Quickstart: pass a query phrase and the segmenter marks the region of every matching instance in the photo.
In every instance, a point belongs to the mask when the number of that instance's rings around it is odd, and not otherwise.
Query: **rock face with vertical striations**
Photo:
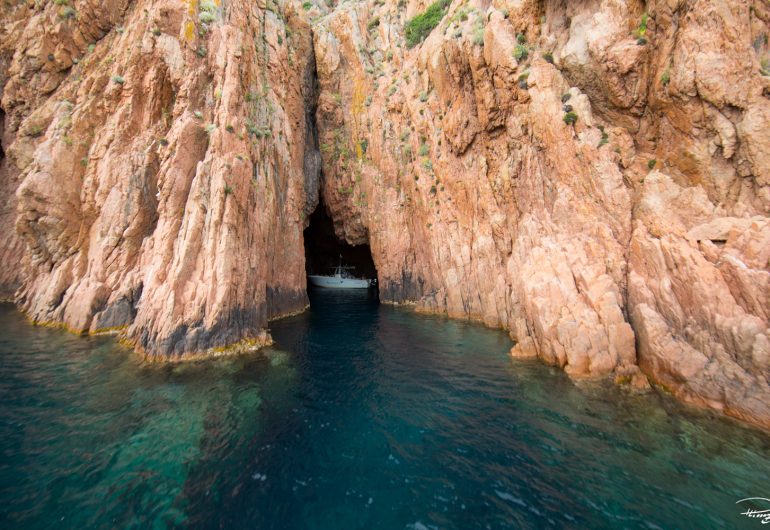
[[[14,168],[4,174],[18,174],[16,232],[25,244],[29,263],[16,300],[35,322],[60,322],[78,332],[124,328],[126,337],[140,350],[156,356],[176,356],[216,350],[237,343],[264,342],[267,317],[304,308],[303,213],[317,202],[317,192],[309,193],[305,180],[310,136],[306,103],[315,97],[311,33],[307,23],[290,10],[265,9],[253,2],[184,2],[174,1],[73,2],[71,6],[18,4],[7,17],[5,40],[18,43],[8,64],[2,102],[6,117],[6,150]]]
[[[8,237],[0,243],[0,288],[36,321],[61,323],[76,331],[119,329],[138,350],[160,358],[213,353],[263,344],[268,319],[302,309],[306,303],[302,231],[322,195],[338,237],[352,244],[369,244],[377,268],[382,300],[508,329],[515,341],[513,356],[536,356],[576,377],[608,376],[644,388],[648,378],[685,400],[770,428],[770,80],[770,7],[758,0],[564,1],[548,0],[423,2],[396,0],[323,4],[288,2],[115,0],[111,2],[17,3],[1,13],[0,70],[3,128],[0,194],[6,198],[0,217]]]

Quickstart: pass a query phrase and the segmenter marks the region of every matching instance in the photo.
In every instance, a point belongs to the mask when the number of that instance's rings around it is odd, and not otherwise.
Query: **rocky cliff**
[[[406,2],[392,0],[342,3],[148,0],[70,1],[13,3],[0,14],[3,153],[0,188],[3,195],[0,286],[35,322],[61,323],[79,332],[119,329],[138,350],[161,357],[216,353],[265,343],[267,319],[301,309],[306,304],[302,231],[322,195],[338,236],[352,244],[369,244],[379,274],[381,299],[508,329],[515,340],[514,356],[537,356],[575,376],[614,376],[617,382],[645,386],[646,376],[685,400],[770,428],[770,117],[770,7],[761,1],[657,0]]]
[[[1,103],[6,114],[4,147],[10,161],[3,166],[5,189],[16,187],[16,217],[4,212],[7,232],[17,231],[4,252],[4,284],[13,284],[21,239],[27,263],[16,302],[37,322],[59,322],[78,332],[125,328],[125,337],[140,350],[160,357],[210,352],[235,344],[264,343],[267,317],[305,306],[302,219],[317,203],[318,162],[308,104],[316,95],[310,26],[291,10],[260,6],[252,2],[113,1],[109,2],[20,2],[4,16],[5,83]]]

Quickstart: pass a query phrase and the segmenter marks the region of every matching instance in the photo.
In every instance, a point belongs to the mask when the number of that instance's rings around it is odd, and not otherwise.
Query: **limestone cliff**
[[[517,342],[512,355],[537,356],[577,377],[614,375],[617,381],[645,386],[645,374],[681,398],[768,428],[770,421],[770,126],[769,6],[762,1],[674,0],[564,0],[343,2],[337,4],[285,2],[122,0],[100,3],[85,1],[19,3],[1,13],[0,71],[4,131],[0,186],[6,200],[0,218],[8,236],[0,245],[1,285],[36,322],[60,322],[79,332],[121,327],[138,349],[157,356],[195,354],[254,339],[264,342],[267,318],[301,309],[306,304],[302,231],[321,193],[340,237],[352,244],[369,243],[378,272],[381,299],[508,329]]]

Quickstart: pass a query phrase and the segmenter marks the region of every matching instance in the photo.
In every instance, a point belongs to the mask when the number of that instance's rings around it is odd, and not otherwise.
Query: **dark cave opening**
[[[341,260],[343,265],[352,267],[349,271],[355,278],[377,279],[377,271],[371,253],[369,245],[351,245],[336,236],[332,219],[329,215],[322,197],[317,207],[310,217],[308,227],[303,231],[304,239],[306,266],[306,274],[329,275],[334,274],[334,268],[339,265]],[[312,288],[309,283],[308,288]]]

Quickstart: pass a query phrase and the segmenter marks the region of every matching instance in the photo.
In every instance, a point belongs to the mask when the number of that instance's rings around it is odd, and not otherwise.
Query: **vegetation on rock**
[[[407,22],[404,29],[407,47],[412,48],[424,40],[430,33],[440,22],[446,13],[446,11],[450,4],[450,0],[438,0],[430,5],[424,12],[414,17]]]

